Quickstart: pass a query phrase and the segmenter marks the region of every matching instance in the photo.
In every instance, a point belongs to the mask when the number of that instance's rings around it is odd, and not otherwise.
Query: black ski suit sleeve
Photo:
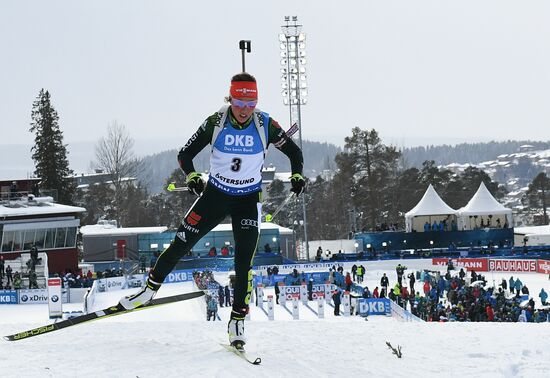
[[[207,118],[195,133],[191,136],[186,144],[180,151],[177,158],[181,169],[183,170],[186,175],[196,170],[193,163],[193,159],[204,147],[210,143],[213,135],[214,119],[215,115],[214,115]]]
[[[268,143],[273,145],[287,156],[290,161],[292,174],[299,173],[297,174],[302,174],[303,170],[303,155],[301,150],[294,142],[291,138],[287,136],[285,132],[275,120],[270,117],[268,126],[269,136]]]

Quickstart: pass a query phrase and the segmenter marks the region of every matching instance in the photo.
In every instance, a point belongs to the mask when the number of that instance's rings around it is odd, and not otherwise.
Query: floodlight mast
[[[242,72],[246,72],[245,65],[245,52],[251,53],[251,41],[249,40],[242,40],[240,41],[239,42],[239,47],[241,51],[242,55]]]
[[[281,83],[282,87],[283,103],[289,106],[289,111],[290,125],[298,124],[299,133],[299,146],[303,150],[302,136],[301,113],[301,105],[307,104],[307,83],[306,70],[305,34],[301,32],[303,26],[298,23],[298,16],[285,16],[284,19],[285,24],[281,26],[283,33],[279,35],[280,46],[281,50]],[[301,195],[304,237],[306,252],[306,258],[309,262],[309,247],[307,231],[305,197]]]

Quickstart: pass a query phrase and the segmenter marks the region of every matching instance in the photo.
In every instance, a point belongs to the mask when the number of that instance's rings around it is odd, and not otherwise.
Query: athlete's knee
[[[160,255],[159,260],[163,260],[173,262],[177,262],[183,256],[189,253],[190,249],[185,242],[181,241],[176,235],[176,238],[172,241],[167,249]]]

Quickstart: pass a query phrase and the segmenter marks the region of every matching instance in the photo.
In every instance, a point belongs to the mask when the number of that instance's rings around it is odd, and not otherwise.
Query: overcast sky
[[[28,132],[32,103],[41,88],[49,89],[67,142],[94,141],[105,134],[107,125],[115,120],[127,126],[136,140],[170,139],[165,148],[181,146],[207,116],[218,109],[228,91],[230,77],[240,71],[241,61],[238,40],[252,39],[252,53],[247,55],[247,70],[258,78],[261,108],[288,128],[288,109],[282,106],[278,36],[285,15],[297,15],[307,36],[309,102],[302,114],[304,138],[341,144],[353,126],[377,129],[385,142],[400,145],[515,139],[550,140],[550,1],[457,0],[411,1],[292,0],[262,1],[41,1],[3,1],[0,6],[0,144],[31,144],[34,136]]]

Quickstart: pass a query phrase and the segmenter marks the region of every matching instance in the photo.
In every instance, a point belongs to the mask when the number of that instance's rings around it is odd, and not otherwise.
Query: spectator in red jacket
[[[425,281],[423,287],[423,289],[425,296],[428,296],[430,291],[430,286],[429,281]]]
[[[352,282],[352,280],[351,276],[349,272],[347,272],[345,278],[346,291],[350,291]]]
[[[379,298],[379,292],[378,287],[378,286],[374,288],[376,289],[374,289],[372,294],[374,298]]]
[[[494,312],[491,306],[489,305],[486,306],[486,310],[487,320],[490,321],[494,321]]]
[[[409,293],[408,290],[406,286],[402,286],[401,291],[401,296],[405,302],[409,297]]]

